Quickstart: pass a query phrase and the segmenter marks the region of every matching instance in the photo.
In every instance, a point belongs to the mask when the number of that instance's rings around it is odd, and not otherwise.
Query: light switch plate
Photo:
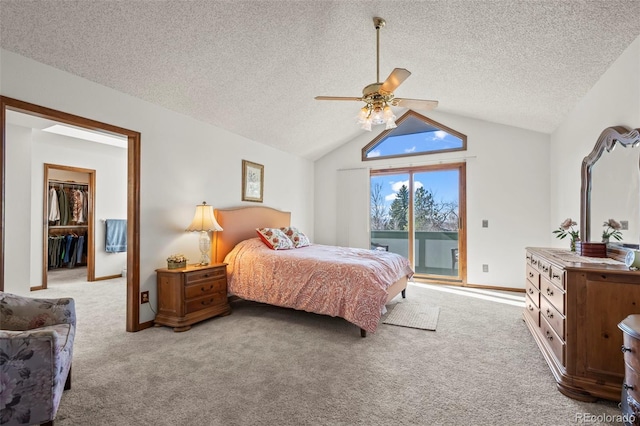
[[[482,220],[482,227],[484,228],[488,228],[488,220]]]
[[[629,228],[629,224],[628,220],[621,220],[620,222],[622,231],[623,230],[628,230]]]

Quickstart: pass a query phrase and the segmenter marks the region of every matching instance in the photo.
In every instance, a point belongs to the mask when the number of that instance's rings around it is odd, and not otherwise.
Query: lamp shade
[[[191,232],[200,231],[222,231],[223,229],[217,222],[213,214],[213,210],[212,206],[208,205],[203,201],[202,205],[197,205],[195,214],[191,224],[186,228],[186,231],[193,231]]]

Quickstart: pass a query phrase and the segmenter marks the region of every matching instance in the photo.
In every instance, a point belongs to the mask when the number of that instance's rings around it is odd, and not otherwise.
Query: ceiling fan
[[[362,97],[346,97],[324,96],[316,96],[315,100],[362,101],[367,103],[361,110],[358,116],[358,122],[364,130],[371,131],[372,124],[386,124],[386,129],[391,129],[396,127],[395,121],[396,117],[389,106],[397,106],[414,109],[427,110],[433,109],[438,106],[438,101],[402,98],[396,98],[393,92],[398,87],[412,74],[404,68],[395,68],[384,82],[380,82],[379,51],[379,39],[380,29],[385,26],[386,21],[379,17],[374,17],[373,20],[376,31],[376,50],[377,82],[367,85],[362,92]]]

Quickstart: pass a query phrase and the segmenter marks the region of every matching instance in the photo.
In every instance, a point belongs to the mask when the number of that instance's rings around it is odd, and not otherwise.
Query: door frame
[[[409,173],[408,191],[411,196],[409,197],[408,228],[408,232],[410,236],[410,243],[408,248],[409,258],[413,267],[415,267],[414,247],[415,243],[413,238],[414,230],[413,204],[414,200],[412,195],[414,191],[413,180],[413,174],[421,172],[444,170],[458,169],[459,198],[458,215],[459,213],[458,244],[458,271],[459,273],[457,277],[437,276],[421,276],[418,278],[426,282],[439,283],[444,283],[448,285],[461,285],[463,286],[467,284],[467,264],[466,260],[467,246],[466,218],[467,214],[466,207],[466,162],[457,162],[453,163],[443,163],[430,165],[412,166],[382,169],[370,169],[370,176],[377,174],[394,174]]]
[[[141,329],[139,316],[140,312],[139,300],[140,286],[140,178],[141,134],[136,131],[130,130],[82,117],[0,95],[0,157],[0,193],[1,201],[0,214],[1,218],[0,231],[0,291],[4,291],[5,269],[5,210],[6,178],[5,174],[6,166],[6,111],[10,110],[56,121],[78,127],[126,136],[128,141],[127,154],[127,274],[126,331],[135,332]]]
[[[51,170],[58,170],[84,174],[88,175],[88,191],[89,197],[87,213],[87,241],[85,242],[87,250],[87,281],[91,282],[95,280],[95,251],[94,228],[95,194],[95,180],[96,170],[48,163],[44,163],[44,179],[43,186],[44,190],[43,209],[43,222],[44,226],[43,239],[42,282],[40,287],[31,287],[31,291],[48,288],[48,274],[49,254],[48,249],[49,231],[50,227],[48,218],[49,200],[49,182]]]

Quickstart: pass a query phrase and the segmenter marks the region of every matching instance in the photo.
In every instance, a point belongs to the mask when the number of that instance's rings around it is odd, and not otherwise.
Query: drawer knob
[[[624,344],[621,348],[621,350],[623,353],[628,352],[632,352],[632,349],[624,346]]]
[[[553,296],[553,291],[549,288],[548,287],[546,291],[547,295],[552,296]]]
[[[552,278],[555,279],[560,279],[560,275],[556,274],[552,274]]]
[[[206,289],[203,287],[201,287],[201,291],[204,292],[208,291],[209,290],[213,289],[213,285],[210,285],[208,289]]]
[[[530,287],[528,290],[529,294],[533,294],[534,293],[532,289]]]
[[[553,313],[548,309],[547,308],[546,314],[548,318],[553,318]]]
[[[213,298],[208,301],[201,301],[201,304],[207,306],[205,305],[210,305],[214,300]]]
[[[634,390],[634,386],[628,385],[625,383],[623,383],[623,388],[626,390]]]
[[[544,267],[542,268],[544,272],[548,272],[549,270],[550,269],[546,266],[542,266]]]
[[[530,311],[533,311],[534,309],[532,305],[529,305],[528,308]]]
[[[531,272],[529,272],[529,277],[532,278],[534,277],[534,274]]]
[[[548,340],[552,341],[553,339],[553,337],[549,331],[547,329],[546,334],[546,336]]]

